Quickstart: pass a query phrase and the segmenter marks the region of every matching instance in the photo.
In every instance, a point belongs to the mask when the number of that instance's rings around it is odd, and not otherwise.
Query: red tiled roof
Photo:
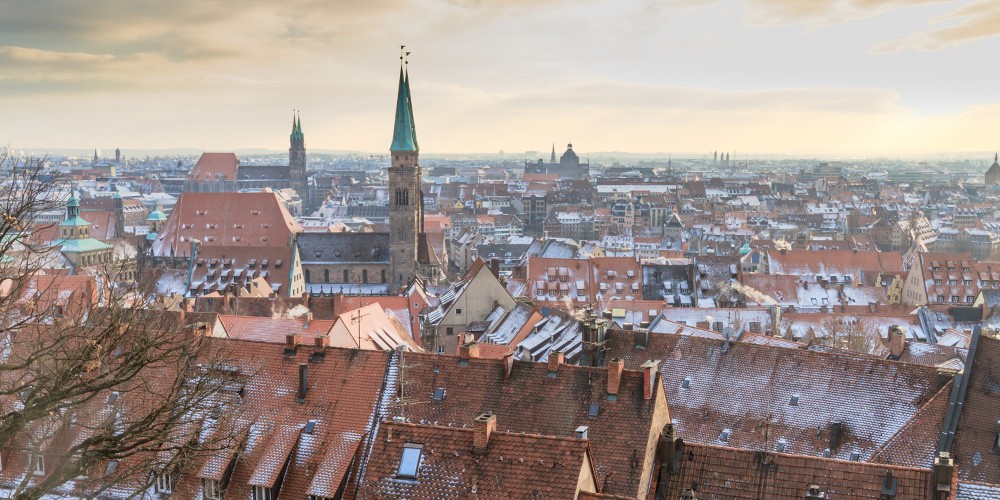
[[[872,455],[872,462],[923,468],[931,468],[949,404],[949,399],[954,383],[950,382],[929,401],[891,438]]]
[[[273,192],[262,191],[250,193],[238,193],[234,192],[214,193],[186,192],[181,195],[158,237],[153,243],[152,250],[155,256],[190,256],[190,240],[199,239],[202,246],[217,245],[250,246],[290,246],[292,241],[291,235],[303,230]]]
[[[497,416],[497,429],[553,436],[573,436],[576,427],[587,426],[599,483],[607,483],[607,492],[634,496],[645,493],[646,484],[640,474],[647,460],[652,458],[652,448],[663,425],[669,421],[668,410],[659,390],[652,400],[644,400],[643,372],[627,370],[622,374],[617,401],[608,401],[606,369],[564,365],[551,377],[545,363],[513,361],[509,376],[505,370],[505,360],[470,358],[466,364],[455,358],[419,353],[404,353],[403,398],[415,403],[394,408],[393,415],[404,416],[412,422],[432,422],[438,425],[465,425],[482,413],[491,412]],[[444,389],[444,395],[439,402],[431,397],[437,388]],[[596,405],[597,417],[589,417],[592,404]]]
[[[312,339],[328,335],[335,322],[331,320],[310,320],[307,327],[304,318],[282,318],[224,315],[220,315],[219,319],[226,331],[228,338],[242,340],[284,344],[286,340],[286,336],[292,334],[301,335],[304,343],[312,346]]]
[[[929,498],[931,470],[880,465],[769,452],[759,452],[702,444],[685,443],[679,473],[670,474],[666,497],[672,499],[681,498],[682,489],[694,489],[698,499],[747,498],[786,499],[803,499],[811,485],[815,485],[830,498],[879,498],[887,471],[892,470],[896,483],[896,498],[918,499]]]
[[[1000,339],[981,334],[970,366],[966,367],[970,377],[957,429],[952,452],[958,472],[961,481],[995,483],[1000,477],[1000,457],[994,446],[998,430],[998,408],[1000,408]]]
[[[365,481],[357,498],[398,498],[421,499],[460,498],[556,498],[575,499],[578,487],[596,490],[597,486],[592,477],[585,483],[581,477],[590,466],[588,440],[495,431],[491,434],[486,452],[479,454],[473,452],[473,429],[424,425],[386,421],[380,426],[365,473]],[[412,480],[396,478],[403,447],[408,443],[423,445],[416,478]]]
[[[235,153],[203,153],[188,176],[188,180],[207,181],[235,181],[237,176],[239,161]]]

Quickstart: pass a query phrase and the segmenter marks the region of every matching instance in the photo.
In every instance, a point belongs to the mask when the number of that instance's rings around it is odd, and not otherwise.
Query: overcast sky
[[[280,1],[0,0],[0,143],[20,149],[53,147],[192,148],[217,151],[241,148],[287,148],[292,108],[300,109],[308,148],[385,151],[390,143],[400,43],[409,49],[414,109],[422,153],[483,152],[561,149],[571,140],[578,151],[710,152],[867,155],[986,151],[1000,146],[1000,0],[286,0]]]

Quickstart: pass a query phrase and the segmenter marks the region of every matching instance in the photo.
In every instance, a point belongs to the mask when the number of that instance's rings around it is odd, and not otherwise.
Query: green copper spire
[[[393,138],[390,151],[418,151],[418,147],[415,135],[415,131],[413,123],[412,108],[408,84],[408,80],[402,68],[400,70]]]
[[[298,140],[300,141],[304,139],[303,133],[301,127],[301,122],[300,117],[298,111],[293,111],[293,123],[292,132],[290,137],[292,141]]]
[[[406,94],[408,111],[410,118],[411,134],[414,145],[418,144],[415,125],[415,116],[413,112],[408,73],[408,65],[406,68],[404,75],[404,82],[406,89]],[[416,149],[419,149],[418,145]]]

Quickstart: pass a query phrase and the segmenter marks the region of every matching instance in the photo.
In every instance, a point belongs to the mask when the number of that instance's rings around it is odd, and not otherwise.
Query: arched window
[[[344,269],[343,272],[343,282],[345,283],[349,283],[349,271],[346,269]]]
[[[308,282],[310,281],[310,272],[309,270],[305,270],[304,273],[305,277],[305,281]]]
[[[386,283],[387,281],[387,274],[385,269],[381,270],[381,281],[382,283]]]
[[[368,283],[368,270],[366,269],[365,268],[362,272],[362,283]]]
[[[329,273],[329,269],[325,269],[324,272],[324,281],[325,283],[329,283],[330,281]]]

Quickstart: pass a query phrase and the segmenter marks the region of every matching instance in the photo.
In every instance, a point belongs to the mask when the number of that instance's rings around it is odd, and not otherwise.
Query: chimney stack
[[[613,395],[617,395],[619,391],[624,364],[623,360],[617,357],[609,361],[607,368],[608,373],[607,388],[607,392],[609,396]]]
[[[499,259],[493,257],[490,262],[490,269],[493,275],[499,280],[500,278],[500,263]]]
[[[548,360],[548,371],[551,376],[557,373],[560,365],[564,363],[564,353],[557,351],[553,351],[549,353]]]
[[[934,490],[935,494],[934,499],[946,499],[950,497],[952,478],[954,471],[954,462],[951,458],[949,452],[941,451],[936,458],[935,456],[932,472]]]
[[[640,366],[643,372],[644,399],[648,400],[652,399],[655,392],[655,387],[660,360],[648,360]]]
[[[469,342],[460,346],[459,353],[460,361],[467,365],[469,360],[475,358],[479,358],[479,344],[476,342]]]
[[[484,413],[474,419],[474,430],[473,453],[478,454],[485,454],[488,448],[491,435],[496,430],[496,416],[489,413]]]
[[[314,347],[312,355],[310,360],[313,362],[318,362],[323,360],[325,356],[326,349],[329,345],[329,339],[326,335],[322,337],[318,337],[314,339]]]
[[[300,404],[304,404],[307,390],[308,382],[307,370],[308,366],[307,364],[300,364],[298,372],[298,395],[297,402]]]
[[[906,345],[906,340],[905,335],[902,330],[898,325],[893,325],[889,328],[888,337],[889,359],[892,360],[899,360],[905,349]]]
[[[303,315],[303,327],[304,329],[308,329],[313,318],[313,313],[311,312],[307,312],[307,313]]]
[[[588,427],[586,426],[579,426],[575,431],[577,440],[578,439],[588,439]]]
[[[286,339],[284,353],[287,356],[294,356],[296,353],[297,347],[301,342],[301,336],[298,334],[287,334]]]

